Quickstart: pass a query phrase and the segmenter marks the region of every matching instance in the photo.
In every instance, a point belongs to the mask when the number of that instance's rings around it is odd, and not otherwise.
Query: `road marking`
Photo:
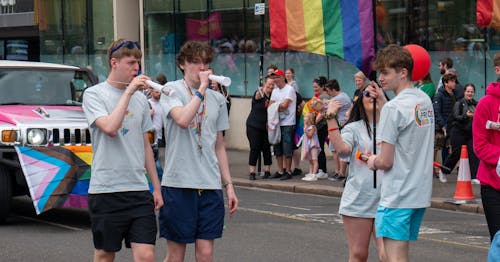
[[[291,214],[269,211],[260,210],[256,209],[248,208],[238,207],[238,210],[246,211],[251,212],[273,216],[289,219],[306,222],[317,222],[325,224],[329,222],[332,224],[342,224],[340,219],[336,220],[336,219],[328,221],[323,220],[317,218],[320,216],[328,216],[334,218],[336,217],[336,214]],[[452,245],[488,250],[490,246],[484,246],[474,245],[453,241],[438,239],[428,237],[424,237],[420,234],[454,233],[450,231],[444,231],[427,227],[423,227],[424,231],[420,233],[418,238],[421,239],[441,243]]]
[[[248,208],[238,207],[238,210],[240,210],[252,212],[256,213],[269,215],[279,217],[290,219],[307,222],[312,222],[315,220],[312,220],[304,218],[289,214],[276,212],[271,211],[267,211],[255,209]]]
[[[423,237],[419,235],[418,239],[422,239],[435,242],[461,246],[475,248],[487,250],[489,250],[489,246],[485,246],[471,245],[469,244],[452,241],[438,239]]]
[[[266,205],[278,207],[282,207],[292,209],[294,209],[306,211],[310,211],[311,209],[297,207],[282,205],[271,203],[263,203]]]
[[[46,221],[29,217],[16,215],[13,215],[13,216],[21,218],[27,220],[42,223],[50,225],[75,231],[81,231],[85,229],[74,227],[73,227],[57,223]]]

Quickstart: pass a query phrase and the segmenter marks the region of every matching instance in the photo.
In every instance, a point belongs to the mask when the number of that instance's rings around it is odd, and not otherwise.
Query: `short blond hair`
[[[366,82],[367,78],[365,75],[362,71],[358,71],[358,72],[354,74],[354,78],[359,78],[357,79],[365,80]]]

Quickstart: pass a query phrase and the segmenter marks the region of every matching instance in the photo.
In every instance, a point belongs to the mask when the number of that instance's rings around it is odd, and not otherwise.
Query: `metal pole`
[[[377,103],[376,99],[373,99],[373,154],[377,154],[376,145],[376,109]],[[377,48],[377,42],[376,37],[377,33],[376,20],[376,0],[372,0],[372,13],[373,21],[374,39],[373,39],[375,52],[376,54]],[[377,186],[377,172],[375,169],[373,172],[373,187],[376,188]],[[372,71],[370,75],[370,80],[376,81],[376,72]]]

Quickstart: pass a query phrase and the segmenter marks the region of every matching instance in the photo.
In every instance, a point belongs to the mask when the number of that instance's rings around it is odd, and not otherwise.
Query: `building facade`
[[[100,80],[104,80],[108,71],[106,48],[114,39],[123,38],[139,40],[144,51],[143,72],[152,78],[162,72],[170,80],[181,78],[181,73],[175,66],[175,56],[182,43],[190,39],[207,41],[218,51],[211,66],[217,73],[231,77],[233,83],[229,88],[233,103],[231,118],[232,126],[242,126],[241,131],[231,131],[228,137],[229,141],[241,141],[244,136],[244,123],[250,107],[250,98],[259,86],[261,70],[273,63],[280,68],[294,68],[300,93],[305,97],[312,97],[312,80],[321,75],[338,80],[342,90],[351,96],[355,88],[352,75],[359,70],[338,58],[284,50],[273,50],[270,43],[268,1],[259,0],[2,0],[0,17],[0,59],[43,61],[91,67]],[[378,49],[389,44],[419,44],[428,50],[432,59],[431,75],[435,85],[440,77],[438,66],[440,58],[447,56],[452,58],[461,84],[473,83],[477,86],[476,99],[483,97],[487,83],[497,80],[492,68],[492,57],[500,48],[500,32],[492,29],[478,28],[476,24],[476,1],[464,0],[447,1],[439,0],[377,0],[376,5],[376,41]],[[265,15],[254,15],[255,4],[265,3]],[[230,143],[234,147],[241,147],[236,143]]]

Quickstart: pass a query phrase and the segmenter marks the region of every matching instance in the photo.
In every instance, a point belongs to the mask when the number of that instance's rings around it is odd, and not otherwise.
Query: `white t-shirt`
[[[340,203],[339,212],[340,214],[354,217],[371,218],[375,217],[377,207],[380,199],[381,181],[383,174],[383,170],[377,170],[377,187],[373,188],[373,171],[369,169],[364,161],[357,160],[355,156],[358,150],[365,154],[369,153],[373,153],[373,141],[369,134],[366,126],[363,120],[359,120],[348,124],[342,130],[342,138],[345,143],[349,144],[352,150],[350,155],[341,155],[341,157],[349,157],[351,160],[349,164],[349,172]],[[380,152],[380,145],[377,145],[377,152]],[[370,125],[370,130],[373,128]]]
[[[288,108],[284,111],[280,111],[280,126],[290,126],[295,125],[296,115],[296,95],[295,91],[293,87],[287,84],[283,88],[275,87],[272,92],[270,100],[279,103],[283,102],[285,99],[289,99],[292,101],[288,104]]]
[[[105,193],[131,191],[138,191],[149,190],[147,179],[145,175],[145,162],[144,141],[143,134],[153,128],[147,99],[141,92],[135,92],[130,99],[122,124],[115,137],[111,137],[105,133],[95,125],[95,120],[101,117],[110,115],[118,103],[122,96],[124,91],[111,86],[106,82],[101,83],[85,90],[83,97],[83,109],[90,127],[92,142],[93,154],[90,183],[88,193]]]
[[[204,105],[206,106],[203,116],[201,126],[201,137],[198,137],[198,130],[195,119],[192,120],[188,128],[183,128],[178,125],[169,114],[172,109],[179,106],[185,106],[191,101],[192,95],[197,91],[192,89],[190,94],[187,90],[184,84],[184,80],[179,80],[168,82],[166,86],[176,92],[171,96],[162,95],[160,101],[165,119],[165,141],[166,145],[164,171],[161,183],[162,186],[181,188],[204,189],[221,189],[221,177],[218,160],[215,150],[216,141],[218,132],[229,129],[229,122],[225,97],[219,92],[209,89],[206,90],[204,101],[199,107],[198,114],[202,114]],[[199,150],[199,142],[203,146]]]
[[[389,208],[422,208],[429,207],[432,192],[434,140],[434,127],[435,123],[433,105],[428,95],[416,88],[408,88],[403,90],[392,100],[386,103],[382,108],[377,136],[377,140],[391,144],[395,147],[393,167],[385,172],[383,176],[380,205]]]
[[[160,101],[155,101],[152,99],[148,100],[151,106],[154,111],[154,113],[152,116],[152,123],[155,129],[156,133],[156,141],[157,141],[163,137],[162,135],[163,119],[161,106],[159,102]]]

